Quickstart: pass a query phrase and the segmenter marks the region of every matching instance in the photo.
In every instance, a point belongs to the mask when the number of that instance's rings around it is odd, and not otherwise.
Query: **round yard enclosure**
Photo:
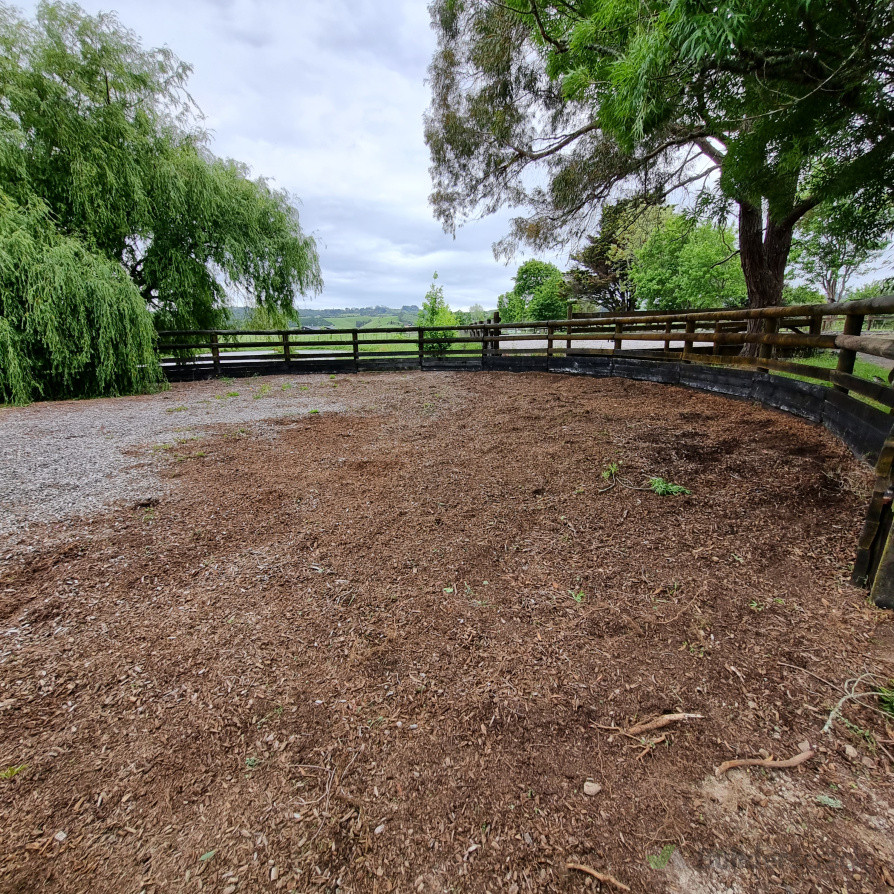
[[[653,383],[534,374],[440,372],[288,377],[181,385],[154,397],[66,405],[65,413],[102,413],[114,438],[118,413],[159,413],[180,432],[149,434],[127,461],[156,470],[137,497],[58,526],[44,516],[3,535],[0,594],[0,800],[0,890],[96,891],[526,891],[631,890],[639,892],[876,892],[894,884],[894,818],[889,757],[894,721],[849,701],[827,735],[821,732],[847,681],[866,673],[894,676],[891,618],[847,582],[872,475],[823,428],[749,403]],[[652,474],[689,488],[691,495],[666,496],[609,483],[601,473],[613,464],[637,488]],[[733,758],[789,758],[815,751],[795,768],[715,770]],[[64,409],[46,406],[0,413],[0,425],[49,414]],[[636,733],[637,724],[681,711],[694,716]]]

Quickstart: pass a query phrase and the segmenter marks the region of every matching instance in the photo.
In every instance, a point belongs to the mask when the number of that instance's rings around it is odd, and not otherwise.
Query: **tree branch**
[[[721,266],[725,264],[740,254],[740,250],[736,249],[725,258],[711,265],[708,269],[712,269]]]
[[[594,123],[587,125],[572,133],[546,149],[537,152],[533,152],[508,143],[509,148],[513,150],[518,158],[525,158],[531,161],[536,161],[553,155],[560,150],[588,133],[598,130],[598,124]]]
[[[563,42],[558,41],[550,36],[546,31],[537,8],[536,0],[529,0],[531,13],[534,18],[541,36],[544,40],[555,48],[559,53],[566,53],[568,50],[568,45]]]

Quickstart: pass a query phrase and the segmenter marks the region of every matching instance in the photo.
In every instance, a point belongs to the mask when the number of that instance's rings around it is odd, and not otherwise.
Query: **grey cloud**
[[[304,201],[299,208],[303,228],[318,237],[326,289],[313,306],[405,305],[420,302],[436,269],[448,300],[455,308],[478,302],[491,307],[499,294],[510,287],[516,264],[508,268],[493,259],[490,246],[508,230],[508,215],[495,216],[460,229],[455,240],[443,233],[428,208],[428,154],[422,138],[422,116],[430,98],[423,84],[434,41],[424,0],[189,0],[116,0],[121,22],[141,36],[145,46],[166,45],[195,68],[189,89],[205,113],[216,153],[249,163],[254,175],[266,176]],[[106,6],[109,0],[80,0],[93,14]],[[29,0],[25,11],[33,12],[36,0]]]
[[[399,209],[370,203],[323,199],[309,199],[305,209],[313,219],[324,218],[328,223],[318,235],[325,285],[324,294],[313,302],[313,306],[363,306],[371,304],[401,305],[420,303],[436,270],[448,301],[456,309],[475,302],[495,307],[497,295],[510,288],[515,267],[507,267],[493,259],[490,245],[505,230],[506,220],[488,220],[460,232],[456,241],[442,232],[438,224],[430,218],[408,219]]]
[[[264,49],[273,45],[275,41],[272,34],[258,31],[252,31],[240,28],[233,28],[228,30],[228,34],[235,40],[252,48],[257,50]]]

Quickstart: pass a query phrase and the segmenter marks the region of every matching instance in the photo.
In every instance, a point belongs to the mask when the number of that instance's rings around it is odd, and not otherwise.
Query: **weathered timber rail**
[[[610,313],[541,322],[501,323],[499,318],[467,326],[345,329],[321,330],[179,330],[158,333],[163,370],[170,380],[285,373],[350,372],[397,369],[543,371],[607,377],[614,376],[685,386],[761,403],[824,425],[866,461],[875,463],[877,479],[854,565],[853,582],[870,587],[878,605],[894,608],[894,542],[891,507],[894,494],[894,387],[882,377],[871,380],[853,375],[857,354],[894,361],[894,335],[881,334],[894,320],[894,295],[856,302],[761,309]],[[836,354],[835,369],[791,359],[793,354],[821,350]],[[844,318],[841,333],[828,326],[832,318]],[[744,345],[756,345],[756,356],[741,356]],[[872,336],[862,334],[868,317],[876,328]]]

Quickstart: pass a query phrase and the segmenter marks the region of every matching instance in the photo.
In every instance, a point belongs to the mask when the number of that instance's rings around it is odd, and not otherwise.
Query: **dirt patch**
[[[296,413],[263,423],[219,426],[155,458],[169,484],[162,495],[73,524],[63,540],[38,527],[9,551],[0,582],[0,769],[23,768],[0,786],[0,891],[445,891],[596,891],[600,884],[568,862],[610,875],[637,892],[877,892],[892,884],[891,722],[851,701],[829,735],[820,732],[847,679],[894,672],[890,615],[875,610],[846,582],[866,499],[867,473],[821,428],[747,404],[661,385],[557,376],[442,373],[340,377],[345,412]],[[795,770],[735,770],[718,780],[713,770],[729,758],[796,755],[806,740],[818,754]],[[655,474],[691,489],[690,496],[666,497],[618,486],[606,492],[602,471],[613,461],[634,486]],[[673,710],[703,715],[631,739],[621,729]]]

